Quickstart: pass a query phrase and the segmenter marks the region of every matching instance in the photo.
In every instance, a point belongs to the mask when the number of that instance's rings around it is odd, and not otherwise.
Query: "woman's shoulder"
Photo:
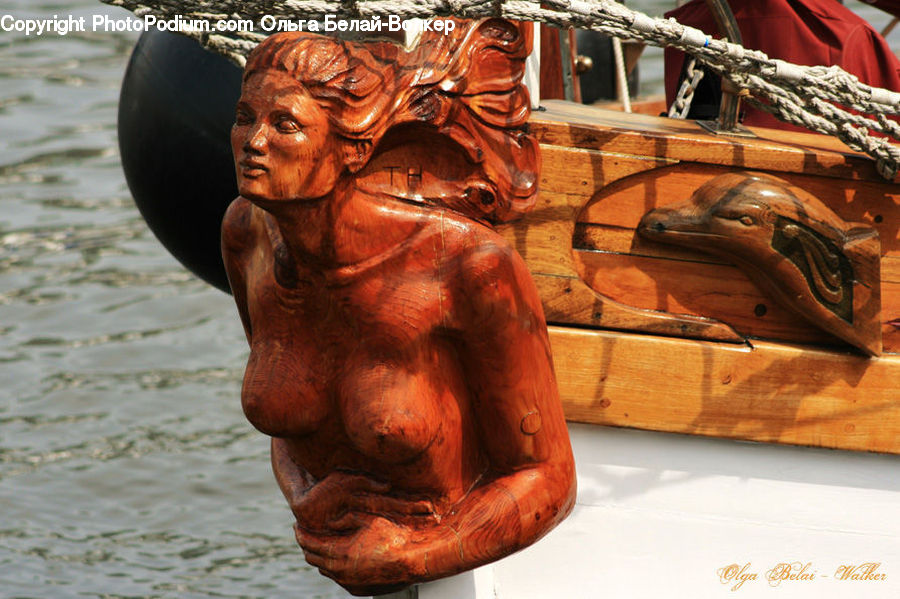
[[[246,199],[239,196],[228,207],[222,221],[221,238],[223,255],[229,255],[242,254],[253,246],[256,235],[253,224],[254,205]]]
[[[465,235],[458,239],[456,251],[446,257],[456,266],[455,270],[460,284],[469,298],[475,301],[492,303],[496,301],[507,302],[512,296],[537,300],[537,293],[529,271],[522,257],[505,237],[487,225],[477,223],[465,230]]]
[[[507,240],[491,226],[446,208],[441,208],[431,213],[430,237],[435,237],[446,261],[451,261],[473,272],[505,266],[511,267],[521,259]]]

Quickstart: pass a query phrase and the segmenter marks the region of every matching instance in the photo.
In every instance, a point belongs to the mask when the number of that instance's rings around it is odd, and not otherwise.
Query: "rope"
[[[729,81],[753,94],[750,104],[771,113],[782,120],[837,137],[850,147],[874,157],[881,174],[892,180],[900,167],[900,150],[885,139],[871,136],[872,131],[900,141],[900,126],[887,116],[900,115],[900,93],[864,85],[854,76],[835,66],[805,67],[770,58],[761,52],[713,38],[694,28],[684,26],[671,19],[654,18],[610,0],[473,0],[192,0],[100,0],[107,4],[128,9],[140,17],[151,15],[161,19],[250,19],[255,23],[254,32],[234,33],[206,32],[185,32],[208,48],[224,55],[242,67],[247,53],[265,36],[258,25],[265,16],[286,20],[335,18],[366,19],[395,15],[403,19],[454,15],[463,18],[502,17],[517,20],[542,22],[556,27],[588,29],[623,39],[637,39],[660,46],[670,46],[686,52]]]

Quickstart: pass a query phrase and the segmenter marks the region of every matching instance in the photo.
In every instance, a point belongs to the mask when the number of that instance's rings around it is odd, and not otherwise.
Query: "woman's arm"
[[[501,239],[490,234],[464,264],[469,312],[463,314],[467,331],[460,353],[472,397],[482,446],[492,467],[483,480],[460,504],[448,523],[460,534],[462,551],[486,562],[503,556],[533,543],[567,516],[574,504],[576,487],[574,463],[562,406],[559,398],[546,324],[537,289],[521,257]]]

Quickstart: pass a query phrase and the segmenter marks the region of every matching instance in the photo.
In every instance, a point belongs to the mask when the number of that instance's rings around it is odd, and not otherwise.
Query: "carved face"
[[[656,209],[646,214],[637,229],[643,237],[657,241],[741,257],[767,253],[773,236],[776,217],[769,204],[774,196],[771,186],[760,182],[759,178],[744,174],[728,174],[714,179],[703,186],[684,204]]]
[[[232,129],[231,140],[240,195],[252,201],[282,201],[315,199],[326,195],[333,190],[344,167],[341,143],[331,129],[326,113],[300,83],[283,72],[268,70],[254,73],[244,83],[241,97],[237,105],[235,123]]]

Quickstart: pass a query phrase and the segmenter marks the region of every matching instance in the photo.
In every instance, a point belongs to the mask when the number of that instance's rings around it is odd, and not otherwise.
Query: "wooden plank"
[[[726,322],[742,335],[807,343],[842,344],[838,340],[803,321],[774,302],[754,285],[739,268],[730,265],[694,263],[603,252],[576,252],[576,262],[583,277],[594,290],[622,303],[647,309],[703,316]]]
[[[771,302],[742,273],[707,254],[649,242],[636,237],[633,228],[648,209],[687,199],[701,184],[729,169],[706,165],[675,165],[669,161],[544,145],[541,192],[536,209],[523,220],[500,228],[522,255],[534,275],[549,321],[663,334],[662,324],[651,319],[665,319],[665,312],[722,320],[746,335],[799,342],[833,344],[835,339],[804,323]],[[882,276],[887,282],[900,281],[900,243],[896,220],[880,216],[896,212],[896,197],[879,184],[858,181],[841,188],[815,177],[791,175],[783,177],[814,188],[819,194],[830,195],[844,219],[865,221],[879,229],[887,247]],[[661,265],[639,260],[626,269],[614,256],[592,256],[573,250],[573,239],[576,247],[667,259]],[[894,287],[884,287],[885,322],[900,317],[900,296]],[[886,352],[900,352],[900,329],[884,324],[883,331]],[[723,340],[736,337],[723,331],[714,334],[692,331],[690,335]],[[764,304],[767,315],[758,318],[756,308]],[[649,277],[655,270],[661,278]],[[612,266],[608,272],[600,263]],[[661,281],[671,281],[671,289]]]
[[[657,116],[668,111],[664,96],[659,95],[656,95],[644,98],[632,98],[631,103],[632,113]],[[591,104],[591,107],[602,109],[622,112],[623,108],[621,102],[614,100],[603,100]]]
[[[722,262],[707,254],[641,242],[633,231],[597,225],[575,227],[575,268],[592,289],[616,301],[641,308],[710,317],[727,323],[740,333],[756,337],[806,343],[834,344],[836,340],[782,308],[763,293],[736,267]],[[882,259],[882,332],[885,352],[900,353],[900,329],[888,323],[900,317],[900,256],[892,255]],[[765,306],[765,314],[758,315],[759,306]],[[560,316],[556,322],[573,322]],[[577,251],[587,247],[594,251]]]
[[[712,178],[729,171],[724,167],[683,163],[621,178],[600,191],[580,214],[573,241],[575,248],[662,259],[662,261],[576,251],[576,269],[594,290],[622,303],[645,308],[710,317],[726,322],[741,333],[759,337],[805,343],[833,343],[833,339],[778,307],[732,266],[722,266],[722,261],[701,252],[646,241],[635,234],[634,227],[648,209],[687,201],[697,188]],[[843,220],[866,223],[879,231],[882,245],[882,330],[885,352],[900,352],[900,330],[886,323],[900,316],[900,221],[900,196],[891,186],[862,181],[851,181],[835,186],[832,179],[782,173],[781,178],[797,186],[797,194],[825,200]],[[766,315],[761,318],[754,313],[757,306],[766,306]]]
[[[540,194],[561,194],[574,200],[575,215],[601,190],[621,179],[642,172],[676,164],[673,160],[648,156],[621,155],[584,149],[541,145],[542,162],[540,188]],[[534,218],[533,212],[528,218]]]
[[[709,317],[725,322],[741,334],[759,338],[796,342],[843,346],[843,343],[781,307],[759,289],[736,266],[702,262],[688,262],[606,252],[580,252],[575,252],[575,263],[582,277],[592,289],[618,302],[645,309]],[[898,329],[887,323],[900,317],[900,282],[882,281],[882,328],[885,352],[900,353],[900,335],[895,334]],[[889,260],[891,275],[900,274],[900,260]],[[557,322],[570,322],[558,318]]]
[[[577,422],[767,442],[893,453],[900,453],[900,355],[869,359],[848,353],[831,352],[776,343],[760,342],[747,346],[642,335],[553,327],[549,327],[556,371],[568,420]]]
[[[738,315],[748,323],[749,334],[820,343],[829,339],[770,303],[738,270],[702,253],[645,242],[633,234],[643,214],[657,207],[686,201],[697,188],[710,179],[737,167],[771,172],[826,203],[842,220],[869,224],[879,231],[882,247],[884,345],[889,352],[900,349],[900,195],[900,191],[877,175],[870,159],[847,150],[841,143],[828,137],[761,130],[758,140],[712,136],[691,122],[617,113],[548,101],[549,111],[533,115],[532,124],[543,144],[544,165],[538,209],[521,223],[505,228],[505,234],[523,253],[534,274],[549,320],[609,329],[655,331],[638,317],[627,316],[626,304],[646,308],[637,315],[667,310],[708,315],[718,309],[723,319]],[[771,442],[900,453],[900,355],[867,359],[855,352],[763,341],[740,345],[677,338],[677,327],[649,335],[553,326],[551,332],[558,378],[569,418],[574,421]],[[767,316],[760,318],[752,309],[765,302]],[[573,236],[577,247],[607,252],[572,251]]]
[[[533,113],[531,123],[541,143],[600,150],[618,153],[664,157],[676,160],[722,165],[730,167],[804,173],[828,177],[884,182],[870,158],[852,151],[837,139],[823,135],[787,132],[772,129],[752,128],[757,138],[722,136],[709,133],[692,121],[625,113],[588,106],[550,100],[542,104],[547,110]]]
[[[577,217],[598,190],[624,177],[670,164],[672,162],[648,157],[610,156],[594,151],[557,147],[542,147],[541,189],[537,204],[526,217],[514,223],[498,227],[525,259],[532,271],[565,276],[577,276],[572,263],[572,237]]]

